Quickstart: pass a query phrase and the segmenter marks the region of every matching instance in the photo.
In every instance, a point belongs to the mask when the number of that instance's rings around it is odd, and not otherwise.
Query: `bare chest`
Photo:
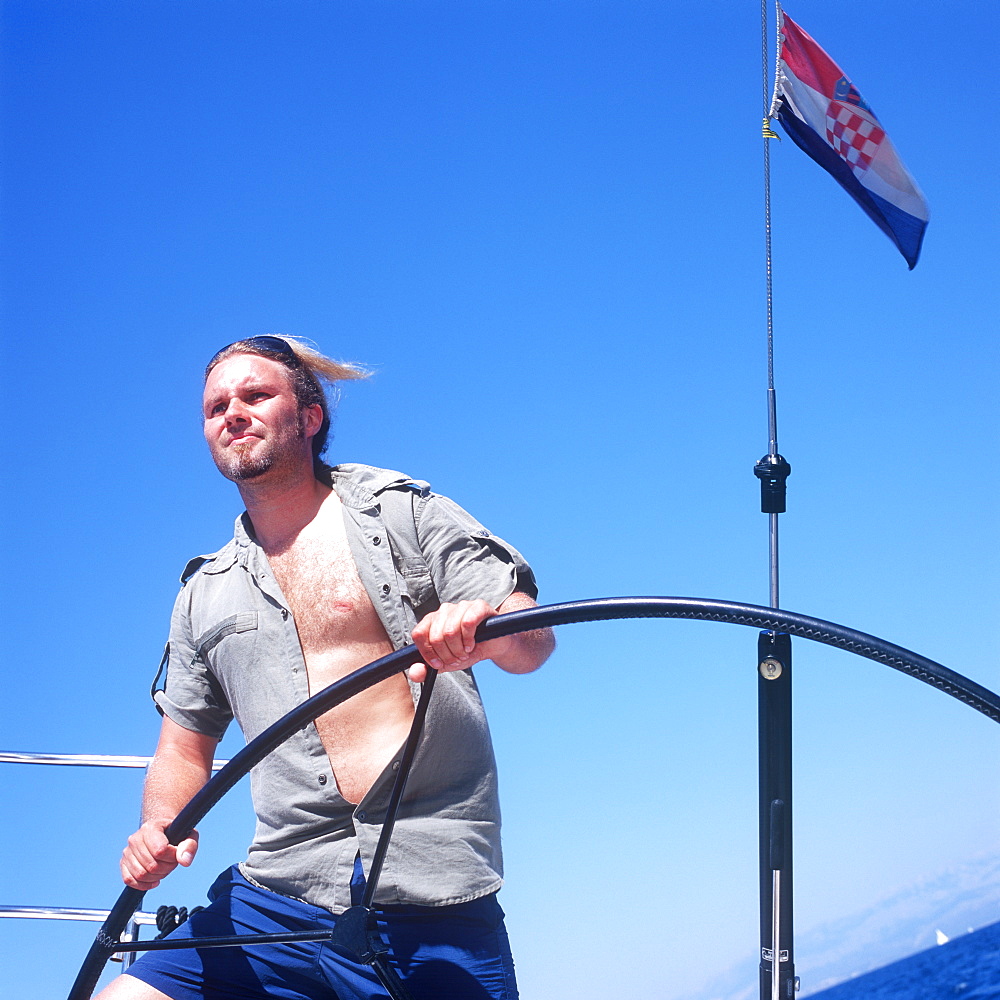
[[[289,545],[276,552],[268,552],[268,561],[295,621],[312,694],[359,667],[392,651],[391,643],[362,582],[350,548],[340,504],[331,495],[318,514]],[[401,746],[413,715],[413,703],[406,677],[399,673],[315,719],[315,727],[331,761],[339,791],[350,802],[359,802]]]
[[[361,580],[342,524],[327,522],[324,530],[299,537],[286,551],[269,557],[269,562],[294,618],[307,664],[314,655],[340,652],[355,646],[387,642],[385,631]]]

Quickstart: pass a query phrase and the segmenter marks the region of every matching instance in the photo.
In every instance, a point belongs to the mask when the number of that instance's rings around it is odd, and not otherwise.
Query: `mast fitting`
[[[791,466],[779,453],[765,455],[754,467],[754,474],[760,480],[761,494],[761,512],[771,514],[785,513],[786,508],[786,481],[791,472]]]

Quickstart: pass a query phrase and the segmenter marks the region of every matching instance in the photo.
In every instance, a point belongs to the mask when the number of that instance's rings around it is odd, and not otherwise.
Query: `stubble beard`
[[[280,431],[276,435],[265,440],[250,438],[245,446],[235,443],[225,450],[213,451],[213,458],[221,474],[226,478],[237,483],[258,479],[272,470],[283,460],[288,460],[298,450],[295,446],[306,438],[301,412],[293,429]],[[256,441],[257,447],[252,446]]]

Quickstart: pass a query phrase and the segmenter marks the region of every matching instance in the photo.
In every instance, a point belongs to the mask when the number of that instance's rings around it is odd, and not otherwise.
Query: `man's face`
[[[222,475],[236,482],[258,479],[272,472],[299,472],[312,468],[311,440],[323,419],[320,406],[299,409],[288,370],[281,363],[260,356],[244,354],[225,359],[213,368],[206,382],[203,400],[204,433],[214,461]]]

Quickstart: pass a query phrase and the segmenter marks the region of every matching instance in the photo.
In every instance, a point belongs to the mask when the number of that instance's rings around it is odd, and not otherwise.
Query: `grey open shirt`
[[[159,710],[181,726],[219,739],[235,715],[248,742],[309,695],[306,670],[293,619],[245,513],[236,521],[235,538],[218,553],[189,562],[173,613],[164,673],[159,674],[152,693]],[[471,900],[497,890],[502,882],[496,767],[486,718],[471,670],[439,676],[376,895],[379,904],[445,905]],[[496,607],[516,589],[536,596],[533,574],[521,555],[450,500],[402,474],[360,465],[341,465],[332,471],[332,484],[343,503],[349,541],[361,579],[395,649],[407,644],[416,621],[439,603],[481,598]],[[254,883],[339,913],[350,906],[350,879],[357,852],[368,872],[391,787],[398,754],[356,808],[339,794],[331,765],[313,724],[292,737],[252,771],[251,784],[258,826],[241,872]]]

